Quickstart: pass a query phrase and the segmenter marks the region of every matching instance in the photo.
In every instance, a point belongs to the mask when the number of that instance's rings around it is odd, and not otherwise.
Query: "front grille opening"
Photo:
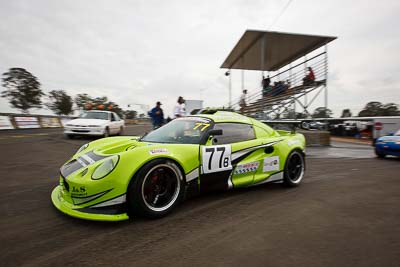
[[[63,184],[65,189],[69,192],[69,185],[66,180],[67,179],[63,178]]]

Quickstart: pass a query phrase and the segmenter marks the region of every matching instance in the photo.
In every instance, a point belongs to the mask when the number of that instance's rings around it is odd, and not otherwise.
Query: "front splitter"
[[[127,213],[108,215],[110,214],[105,214],[87,213],[76,210],[82,208],[81,206],[76,206],[64,200],[62,196],[62,192],[63,188],[60,186],[56,186],[52,192],[51,197],[53,204],[57,209],[66,214],[73,217],[81,219],[100,221],[116,221],[129,220],[129,215],[128,217]]]

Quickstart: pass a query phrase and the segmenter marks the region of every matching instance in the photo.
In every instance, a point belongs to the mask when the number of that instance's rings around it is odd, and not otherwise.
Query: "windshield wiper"
[[[146,133],[137,140],[142,141],[144,137],[148,135],[149,132],[144,132]]]

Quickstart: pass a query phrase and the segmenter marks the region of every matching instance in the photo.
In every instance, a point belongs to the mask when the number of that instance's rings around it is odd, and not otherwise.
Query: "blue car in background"
[[[387,155],[400,156],[400,128],[396,133],[386,136],[381,137],[376,140],[375,147],[375,152],[378,157],[383,158]]]

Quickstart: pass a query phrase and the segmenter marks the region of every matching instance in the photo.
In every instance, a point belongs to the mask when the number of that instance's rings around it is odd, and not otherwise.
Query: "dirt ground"
[[[87,139],[65,140],[58,129],[15,132],[9,131],[0,133],[0,160],[0,208],[2,215],[0,219],[0,266],[209,266],[400,266],[400,159],[390,158],[382,160],[374,157],[370,147],[347,147],[343,145],[325,149],[323,153],[319,148],[308,149],[306,176],[301,186],[293,189],[284,188],[278,184],[271,184],[239,190],[203,195],[182,203],[175,212],[165,218],[157,220],[134,219],[117,223],[105,223],[80,220],[63,215],[53,207],[50,198],[51,191],[58,183],[58,169]],[[134,135],[144,133],[149,126],[129,126],[126,133]]]

